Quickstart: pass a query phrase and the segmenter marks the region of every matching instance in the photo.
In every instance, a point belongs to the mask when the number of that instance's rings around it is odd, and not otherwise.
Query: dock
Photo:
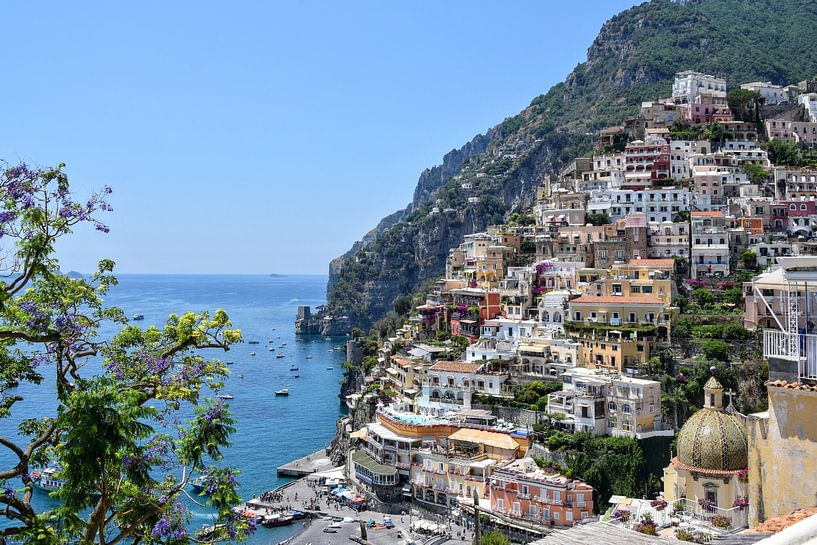
[[[308,455],[277,467],[277,472],[278,476],[296,477],[299,478],[313,473],[330,469],[333,467],[325,448]]]

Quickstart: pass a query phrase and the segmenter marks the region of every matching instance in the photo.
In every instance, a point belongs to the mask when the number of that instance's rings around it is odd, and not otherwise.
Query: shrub
[[[727,517],[721,515],[717,515],[713,518],[712,523],[716,528],[726,529],[731,526],[731,519]]]

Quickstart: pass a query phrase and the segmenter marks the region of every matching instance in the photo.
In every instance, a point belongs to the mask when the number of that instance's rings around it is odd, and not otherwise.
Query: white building
[[[647,227],[648,239],[648,257],[653,258],[667,258],[676,256],[687,257],[689,252],[689,230],[687,222],[680,222],[676,223],[669,221],[662,222],[649,222]]]
[[[730,272],[730,260],[729,241],[725,226],[725,218],[722,212],[715,211],[709,212],[700,212],[696,211],[691,213],[692,221],[691,278],[697,278],[703,276],[728,276]]]
[[[801,104],[805,106],[806,111],[808,114],[811,122],[817,122],[817,93],[806,93],[798,96],[798,104]]]
[[[485,369],[486,364],[482,362],[474,363],[468,362],[440,361],[429,368],[422,386],[422,392],[417,401],[417,406],[421,414],[436,415],[443,415],[450,411],[471,408],[471,398],[474,393],[483,393],[493,395],[502,395],[503,387],[508,378],[507,374],[490,372]]]
[[[698,102],[701,95],[707,95],[717,98],[726,98],[726,83],[725,79],[693,71],[684,71],[676,74],[675,79],[673,84],[672,95],[676,103],[686,104],[690,104]]]
[[[538,310],[539,330],[548,330],[554,332],[564,332],[564,326],[563,328],[564,319],[567,314],[567,302],[571,296],[570,290],[553,290],[542,295],[538,303]]]
[[[690,191],[680,188],[669,187],[665,188],[651,188],[640,191],[620,189],[592,192],[589,207],[599,204],[610,202],[609,215],[612,220],[624,219],[631,214],[645,214],[647,221],[671,221],[674,215],[683,210],[688,210],[692,197]]]
[[[565,372],[562,376],[563,390],[549,395],[548,413],[565,415],[562,422],[575,431],[588,432],[595,436],[608,435],[641,439],[657,436],[673,436],[672,429],[664,429],[661,414],[661,384],[657,381],[640,379],[581,368],[576,368]]]
[[[788,102],[788,95],[783,86],[775,85],[770,82],[752,82],[750,83],[740,84],[740,88],[747,90],[759,92],[761,98],[765,99],[765,104],[778,104]]]

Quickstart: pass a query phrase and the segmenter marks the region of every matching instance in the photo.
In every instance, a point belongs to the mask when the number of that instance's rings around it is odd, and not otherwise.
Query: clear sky
[[[114,258],[120,272],[265,273],[326,273],[328,261],[343,252],[385,215],[408,204],[421,169],[439,163],[444,153],[520,110],[585,59],[586,51],[605,19],[637,2],[619,0],[531,1],[316,2],[296,0],[288,2],[6,2],[1,7],[0,55],[2,59],[0,158],[43,166],[65,161],[73,188],[83,194],[107,184],[114,188],[108,236],[87,227],[59,248],[64,270],[91,271],[100,257]]]

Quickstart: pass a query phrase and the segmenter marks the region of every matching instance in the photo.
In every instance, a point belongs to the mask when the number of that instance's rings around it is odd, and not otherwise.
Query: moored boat
[[[51,466],[39,471],[35,471],[31,473],[33,487],[45,492],[53,492],[61,489],[64,485],[64,481],[56,476],[60,470],[60,466]]]
[[[143,320],[144,320],[144,315],[140,313],[137,313],[133,315],[132,319],[136,321]]]
[[[217,396],[219,399],[226,400],[230,400],[234,399],[234,396],[230,394],[224,393],[226,394],[220,394]]]
[[[276,358],[280,359],[285,357],[285,355],[283,354],[278,354],[277,353]]]
[[[289,391],[287,388],[283,388],[285,389],[282,389],[275,391],[275,395],[278,396],[287,396],[289,395]]]
[[[277,513],[276,514],[264,516],[261,521],[261,524],[266,527],[276,527],[281,526],[290,525],[295,518],[291,515],[284,515]]]
[[[256,356],[256,352],[252,352],[251,351],[250,356]]]

